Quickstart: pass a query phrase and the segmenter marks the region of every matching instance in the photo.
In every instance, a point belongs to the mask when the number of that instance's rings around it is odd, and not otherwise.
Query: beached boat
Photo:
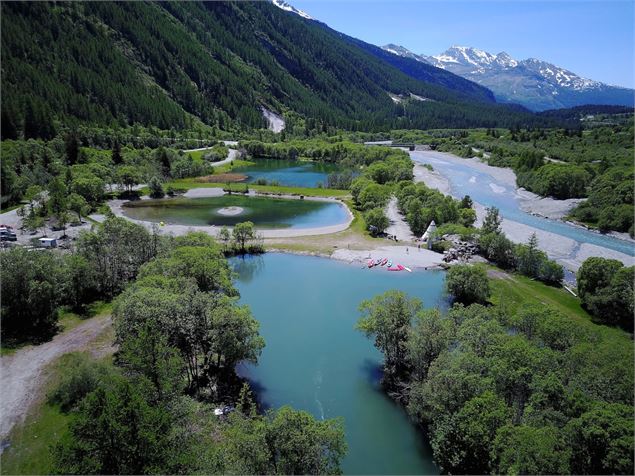
[[[380,266],[382,266],[386,265],[387,261],[388,262],[387,258],[383,258],[385,259],[382,259]]]
[[[408,267],[404,266],[404,269],[409,272],[411,273],[412,271],[412,269]]]

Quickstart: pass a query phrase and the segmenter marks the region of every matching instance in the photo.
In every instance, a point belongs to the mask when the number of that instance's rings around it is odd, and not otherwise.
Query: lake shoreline
[[[252,191],[245,195],[252,197],[275,198],[293,200],[304,200],[321,202],[334,203],[342,207],[347,215],[345,222],[317,227],[299,228],[284,228],[280,229],[270,228],[256,228],[257,232],[264,238],[290,238],[322,235],[336,233],[348,229],[354,218],[353,214],[347,205],[337,198],[319,197],[300,197],[292,195],[280,195],[261,193]],[[215,238],[223,227],[219,225],[194,225],[172,224],[168,223],[161,226],[156,222],[128,217],[123,210],[128,200],[115,199],[107,202],[114,215],[124,218],[151,230],[157,225],[161,233],[172,234],[179,236],[192,231],[201,231]],[[183,194],[184,198],[212,198],[230,195],[219,188],[194,188]],[[140,199],[149,201],[149,197],[145,196]],[[230,194],[234,196],[243,194]]]

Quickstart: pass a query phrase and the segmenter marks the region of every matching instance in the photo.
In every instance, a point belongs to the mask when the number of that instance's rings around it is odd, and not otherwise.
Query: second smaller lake
[[[319,184],[326,185],[328,175],[332,173],[342,171],[341,167],[334,164],[324,162],[300,161],[273,159],[255,159],[253,165],[234,167],[230,172],[244,174],[249,178],[244,182],[253,183],[260,179],[265,180],[270,184],[274,182],[282,186],[310,187],[315,188]]]
[[[135,201],[126,203],[123,208],[124,215],[138,220],[190,226],[232,226],[240,222],[251,221],[259,228],[293,228],[298,229],[328,226],[344,223],[348,218],[348,212],[344,206],[335,202],[309,200],[254,197],[239,195],[224,195],[224,196],[204,198],[179,198]]]

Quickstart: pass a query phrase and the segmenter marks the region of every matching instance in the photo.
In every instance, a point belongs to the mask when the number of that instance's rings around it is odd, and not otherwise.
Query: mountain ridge
[[[165,129],[193,129],[205,125],[226,131],[265,128],[261,106],[274,112],[295,115],[297,128],[325,130],[329,128],[372,131],[407,128],[500,127],[546,124],[544,119],[514,107],[497,104],[489,90],[447,71],[391,55],[373,45],[369,45],[270,2],[149,2],[23,3],[2,2],[2,70],[2,138],[54,137],[55,128],[87,124],[123,127],[137,124]],[[397,105],[391,97],[428,98],[430,102],[412,99]]]
[[[484,86],[493,91],[497,100],[501,102],[515,102],[535,111],[571,107],[588,104],[599,104],[633,106],[635,90],[607,84],[582,77],[566,69],[537,58],[529,58],[518,61],[504,51],[494,54],[472,47],[454,45],[438,55],[429,56],[415,53],[399,45],[387,44],[381,48],[395,55],[411,58],[454,73]]]

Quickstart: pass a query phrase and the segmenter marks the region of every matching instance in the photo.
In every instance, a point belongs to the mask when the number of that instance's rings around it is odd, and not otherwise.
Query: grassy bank
[[[556,288],[518,274],[511,274],[501,271],[497,268],[491,267],[490,271],[492,294],[491,300],[492,304],[508,306],[512,312],[524,304],[543,304],[554,308],[568,317],[590,321],[591,317],[581,306],[579,298],[575,297],[563,288]]]
[[[250,191],[255,191],[261,193],[266,193],[278,195],[300,195],[318,197],[334,197],[341,198],[350,196],[350,191],[345,190],[303,187],[292,187],[268,185],[261,185],[237,183],[238,184],[231,184],[231,188],[237,192],[243,191],[246,184]],[[219,183],[211,183],[199,182],[194,179],[180,179],[166,183],[163,187],[171,186],[179,189],[206,188],[224,188],[227,184]],[[142,192],[146,193],[145,188]]]
[[[23,424],[15,427],[10,436],[11,446],[4,450],[0,458],[1,464],[1,474],[51,474],[53,469],[50,448],[51,444],[58,441],[65,432],[72,417],[62,412],[58,406],[53,406],[43,402],[27,416]]]

